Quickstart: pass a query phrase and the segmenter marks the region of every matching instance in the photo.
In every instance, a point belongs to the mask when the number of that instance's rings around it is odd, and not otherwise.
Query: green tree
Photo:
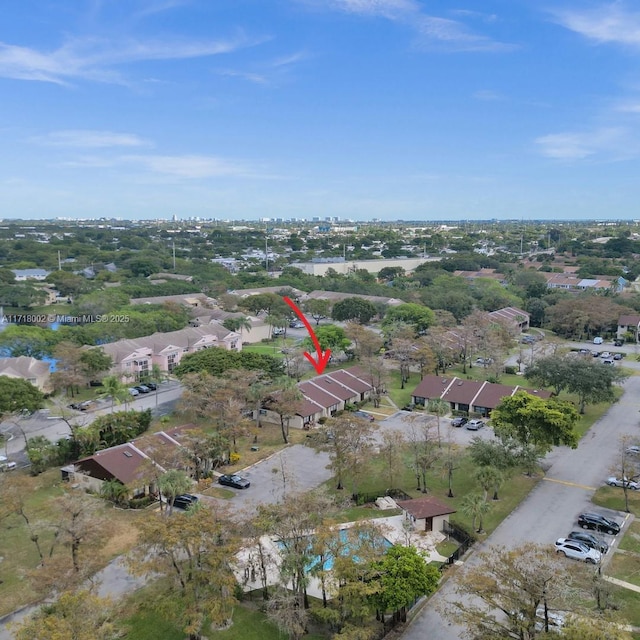
[[[117,376],[114,375],[105,377],[102,382],[103,386],[102,391],[99,395],[100,398],[110,398],[111,402],[111,411],[114,412],[114,404],[120,405],[121,403],[129,398],[129,392],[127,387],[121,382]]]
[[[183,470],[173,469],[168,471],[160,477],[158,484],[158,488],[161,494],[167,499],[169,506],[168,515],[171,515],[176,497],[189,491],[192,486],[192,482]]]
[[[43,436],[35,436],[28,439],[27,444],[26,452],[30,462],[30,469],[31,475],[37,476],[56,462],[56,446]]]
[[[321,320],[331,315],[331,301],[324,299],[315,298],[307,300],[303,304],[303,309],[308,314],[316,321],[316,326],[318,326]]]
[[[467,494],[463,499],[460,505],[461,510],[463,514],[471,519],[473,529],[479,533],[483,533],[483,518],[490,509],[490,505],[482,494],[478,493],[474,493],[472,494]],[[476,522],[478,522],[478,528],[476,529]]]
[[[100,348],[91,348],[82,350],[79,359],[81,370],[89,381],[99,380],[101,375],[105,372],[109,371],[113,365],[113,359]]]
[[[486,502],[489,490],[493,489],[494,493],[493,500],[498,500],[498,491],[504,480],[504,477],[501,471],[495,466],[484,466],[476,470],[473,476],[484,492],[484,499]]]
[[[379,573],[379,578],[381,589],[377,600],[381,611],[393,611],[393,615],[396,620],[406,621],[406,609],[413,605],[418,598],[433,593],[437,588],[440,577],[440,571],[432,564],[428,564],[415,548],[396,545],[387,550],[383,559],[375,565]]]
[[[554,399],[545,400],[524,391],[519,391],[512,396],[503,398],[499,405],[494,410],[491,416],[495,434],[501,437],[512,437],[523,446],[534,445],[547,452],[554,446],[566,445],[572,448],[577,448],[578,436],[575,430],[575,426],[579,418],[578,414],[572,404]]]
[[[53,350],[59,339],[55,332],[51,329],[25,325],[9,325],[0,332],[0,349],[6,350],[11,357],[27,356],[39,358],[52,355]]]
[[[361,324],[367,324],[376,315],[377,310],[374,304],[366,299],[355,297],[346,298],[335,303],[332,310],[332,319],[339,321],[356,321]]]
[[[26,380],[18,378],[13,378],[6,376],[0,376],[0,423],[5,416],[25,412],[32,413],[43,406],[44,396],[36,387]]]
[[[616,367],[603,365],[598,362],[594,362],[577,359],[568,373],[567,391],[578,395],[580,415],[584,413],[586,404],[594,404],[600,402],[612,402],[615,398],[613,385],[624,381],[627,376],[622,370]]]
[[[345,332],[341,327],[331,324],[327,324],[317,328],[315,332],[322,351],[329,349],[336,354],[344,350],[350,345],[350,341]],[[315,345],[309,336],[303,341],[302,346],[308,351],[315,352]]]
[[[117,505],[123,504],[128,496],[129,492],[126,486],[116,479],[104,481],[100,489],[100,495],[107,500],[112,502]]]
[[[525,377],[537,385],[544,387],[552,387],[555,395],[559,395],[568,385],[572,369],[576,363],[575,358],[569,359],[561,355],[552,355],[537,359],[527,367]]]
[[[412,326],[416,333],[419,334],[424,332],[435,323],[435,314],[430,308],[416,303],[407,303],[388,308],[384,318],[383,325],[389,326],[401,322]]]

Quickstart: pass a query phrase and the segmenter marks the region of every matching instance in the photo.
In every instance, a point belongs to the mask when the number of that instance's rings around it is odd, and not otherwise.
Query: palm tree
[[[483,516],[490,510],[490,503],[487,502],[482,494],[476,493],[474,494],[468,494],[462,501],[460,506],[463,514],[472,519],[472,527],[475,531],[476,522],[479,518],[479,525],[476,533],[483,533]]]
[[[104,498],[111,501],[117,505],[123,503],[129,494],[129,491],[126,486],[116,479],[112,479],[104,482],[100,490],[100,495]]]
[[[115,376],[108,376],[103,379],[103,390],[99,397],[102,398],[111,398],[111,413],[114,409],[114,403],[119,405],[122,401],[126,401],[129,395],[128,388]]]
[[[493,489],[494,491],[493,500],[498,500],[498,491],[504,480],[502,472],[497,468],[493,466],[485,466],[478,469],[475,474],[475,479],[484,491],[484,499],[487,500],[488,490]]]
[[[148,380],[158,385],[167,378],[167,373],[161,369],[161,367],[157,364],[152,364],[150,375],[148,376]],[[157,409],[158,403],[158,389],[156,389],[155,394],[155,403]]]
[[[252,326],[251,322],[248,317],[244,316],[240,316],[236,317],[230,317],[223,321],[223,326],[231,331],[239,332],[242,340],[243,330],[251,331]]]
[[[451,407],[450,403],[438,398],[428,400],[426,410],[436,416],[437,423],[438,445],[440,447],[442,446],[441,441],[440,418],[450,412]]]
[[[173,469],[161,476],[158,482],[158,487],[161,500],[163,493],[169,504],[168,515],[171,515],[175,499],[177,496],[187,492],[191,488],[192,484],[191,480],[184,471]]]

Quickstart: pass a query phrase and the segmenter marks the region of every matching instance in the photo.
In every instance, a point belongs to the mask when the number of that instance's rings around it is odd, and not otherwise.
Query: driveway
[[[311,448],[303,445],[292,445],[238,473],[252,482],[250,488],[243,490],[223,487],[235,493],[233,499],[220,501],[230,505],[234,511],[239,511],[247,515],[255,513],[258,505],[275,503],[281,500],[285,492],[304,491],[314,488],[331,478],[332,474],[326,467],[329,463],[329,456],[323,452],[317,452]]]
[[[551,545],[557,539],[576,527],[577,514],[587,509],[611,516],[622,524],[625,514],[594,507],[590,501],[595,489],[602,485],[616,461],[620,436],[624,434],[640,437],[640,418],[637,398],[640,397],[640,377],[632,377],[624,384],[625,394],[584,436],[576,450],[560,447],[547,457],[545,466],[549,465],[545,477],[519,506],[503,522],[478,549],[493,545],[517,546],[529,542]],[[458,640],[463,636],[460,628],[451,624],[437,610],[442,607],[450,609],[456,598],[455,590],[459,574],[453,575],[433,597],[403,635],[404,640],[422,640],[427,637],[443,640]],[[472,566],[478,561],[475,552],[465,565]],[[607,536],[609,543],[614,537]]]

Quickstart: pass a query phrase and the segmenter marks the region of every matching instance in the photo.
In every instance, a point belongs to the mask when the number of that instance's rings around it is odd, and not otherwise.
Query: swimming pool
[[[341,544],[339,545],[341,553],[344,556],[351,554],[352,550],[350,543],[353,542],[348,535],[348,529],[341,529],[338,534]],[[325,557],[322,569],[327,572],[332,569],[334,564],[334,556],[328,553]],[[317,555],[311,558],[306,568],[307,573],[317,569],[320,562],[320,556]],[[376,543],[380,544],[385,551],[394,545],[380,534]],[[359,535],[359,540],[363,543],[367,542],[368,535],[362,532]],[[285,545],[281,540],[276,543],[280,549],[284,549]],[[354,561],[359,562],[357,555],[354,555]],[[313,545],[310,535],[309,548]],[[359,546],[358,542],[355,546]]]

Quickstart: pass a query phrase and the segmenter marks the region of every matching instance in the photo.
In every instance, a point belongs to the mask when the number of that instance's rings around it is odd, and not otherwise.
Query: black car
[[[374,422],[374,417],[370,414],[364,411],[359,410],[354,412],[354,416],[361,418],[370,422]]]
[[[138,390],[139,393],[145,394],[150,392],[151,390],[148,386],[144,385],[140,385],[133,387]]]
[[[567,537],[567,539],[579,541],[589,547],[597,550],[604,554],[608,552],[609,547],[607,543],[599,539],[595,535],[582,531],[572,531]]]
[[[578,525],[584,529],[590,529],[614,535],[620,532],[620,526],[614,521],[599,514],[590,513],[579,514],[578,521]]]
[[[239,489],[245,489],[250,487],[250,481],[237,475],[221,475],[218,479],[219,484]]]
[[[621,347],[624,343],[624,341],[619,339],[616,339],[614,342],[614,346],[619,347]]]
[[[187,509],[192,506],[198,503],[198,497],[194,495],[190,494],[177,495],[174,501],[173,506],[181,509]]]
[[[461,427],[465,425],[468,421],[468,418],[459,416],[461,417],[456,417],[452,419],[451,424],[454,427]]]
[[[145,386],[152,391],[158,390],[157,389],[157,384],[156,384],[152,382],[145,382],[144,385]]]

